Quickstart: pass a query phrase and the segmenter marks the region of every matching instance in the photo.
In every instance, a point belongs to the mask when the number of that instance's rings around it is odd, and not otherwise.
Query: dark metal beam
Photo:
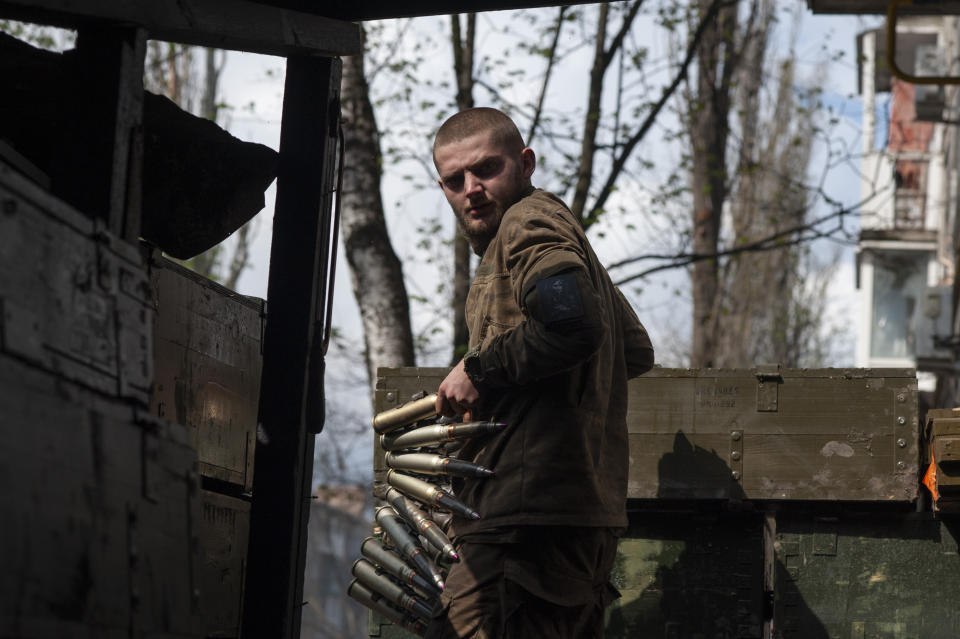
[[[890,0],[807,0],[807,5],[814,14],[863,14],[886,15],[890,4]],[[915,0],[911,6],[902,6],[897,12],[902,15],[960,15],[960,3],[956,0]]]
[[[303,13],[243,0],[83,0],[0,0],[0,18],[11,18],[76,29],[84,24],[110,22],[138,26],[147,30],[149,38],[194,45],[254,52],[282,56],[310,53],[324,55],[348,55],[360,53],[362,48],[358,25],[319,16],[317,12]]]
[[[588,1],[560,2],[546,0],[416,0],[409,2],[399,2],[389,0],[263,0],[273,5],[350,21],[433,15],[542,7],[552,6],[596,3]]]
[[[331,236],[331,203],[338,121],[341,66],[339,59],[299,56],[288,59],[281,130],[279,169],[269,276],[260,404],[260,421],[263,432],[256,449],[250,538],[242,636],[290,639],[299,636],[307,525],[311,495],[314,436],[306,426],[309,394],[322,388],[322,380],[308,380],[312,347],[323,336],[318,319],[325,317],[325,288]]]

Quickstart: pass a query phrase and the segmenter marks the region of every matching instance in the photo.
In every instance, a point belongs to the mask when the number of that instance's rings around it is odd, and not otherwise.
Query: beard
[[[473,252],[478,256],[482,257],[486,249],[497,233],[503,213],[499,204],[495,204],[496,209],[488,219],[470,220],[465,212],[457,211],[455,216],[458,229],[460,233],[469,243]]]

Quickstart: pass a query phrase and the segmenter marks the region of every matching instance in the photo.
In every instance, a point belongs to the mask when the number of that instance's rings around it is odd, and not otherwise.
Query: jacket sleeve
[[[636,377],[650,370],[654,364],[654,350],[646,330],[618,287],[616,291],[619,304],[619,311],[623,328],[624,348],[626,358],[628,378]]]
[[[585,250],[571,225],[575,223],[560,213],[535,212],[503,224],[500,231],[506,234],[507,266],[511,276],[516,300],[524,314],[524,321],[494,338],[475,355],[479,362],[475,371],[467,371],[478,385],[493,388],[527,384],[570,369],[589,359],[600,348],[611,322],[591,275]],[[576,298],[574,303],[563,307],[547,300],[553,287],[558,286]]]

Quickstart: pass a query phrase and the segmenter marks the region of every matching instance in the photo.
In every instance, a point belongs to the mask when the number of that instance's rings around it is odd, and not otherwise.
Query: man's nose
[[[473,174],[466,172],[464,177],[465,181],[465,191],[467,195],[474,195],[479,194],[482,190],[482,186],[481,181],[476,178]]]

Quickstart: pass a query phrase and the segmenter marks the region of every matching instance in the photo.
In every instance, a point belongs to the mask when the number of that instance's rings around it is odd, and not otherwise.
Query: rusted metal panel
[[[150,409],[156,416],[186,425],[199,460],[199,470],[202,475],[240,486],[244,491],[251,488],[262,358],[261,343],[265,317],[263,300],[239,295],[167,259],[154,254],[150,262],[150,281],[155,309],[154,336],[155,373]]]
[[[658,368],[631,382],[628,421],[631,461],[629,496],[636,499],[723,499],[909,501],[916,499],[919,457],[917,418],[917,384],[912,369],[850,369],[780,370],[775,376],[764,370],[702,370]]]
[[[204,612],[205,637],[239,637],[250,514],[250,504],[245,500],[203,490],[201,496],[200,546],[203,550],[200,571],[200,605]]]
[[[152,370],[151,324],[152,312],[147,281],[138,250],[108,234],[102,223],[92,221],[0,163],[0,304],[3,314],[0,330],[0,350],[104,394],[128,398],[143,406],[147,403]]]

